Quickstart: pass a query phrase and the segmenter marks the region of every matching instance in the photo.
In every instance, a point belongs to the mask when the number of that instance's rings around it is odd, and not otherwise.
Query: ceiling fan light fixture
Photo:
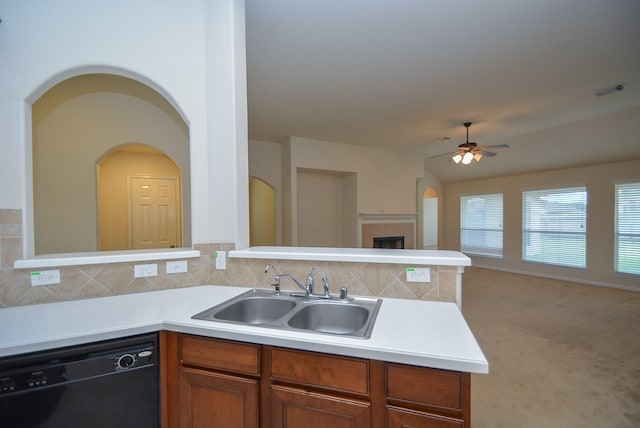
[[[462,164],[467,165],[471,163],[474,157],[474,155],[470,152],[466,152],[468,153],[465,153],[462,159]]]
[[[460,153],[456,153],[452,158],[452,159],[456,164],[460,163],[460,162],[463,158],[463,157]]]
[[[483,153],[478,152],[474,154],[473,157],[477,163],[478,162],[479,162],[483,155],[481,154]]]

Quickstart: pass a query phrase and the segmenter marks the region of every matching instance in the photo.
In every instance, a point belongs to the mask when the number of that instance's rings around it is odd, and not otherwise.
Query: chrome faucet
[[[323,295],[318,295],[314,294],[315,279],[314,275],[317,270],[317,267],[312,267],[311,271],[308,273],[305,284],[303,284],[295,277],[291,274],[284,273],[280,273],[274,265],[268,264],[265,268],[265,274],[272,268],[278,273],[275,275],[274,280],[275,294],[281,295],[280,282],[282,278],[288,278],[300,289],[305,292],[305,294],[295,293],[291,293],[291,296],[300,297],[309,297],[327,299],[331,299],[330,290],[330,286],[328,277],[324,276],[321,277],[323,284]]]
[[[330,292],[330,288],[329,281],[328,277],[324,276],[321,278],[323,282],[323,296],[321,296],[325,299],[330,299],[331,297]]]
[[[279,274],[274,277],[275,281],[279,284],[281,279],[284,278],[288,278],[298,286],[301,290],[306,291],[306,289],[304,285],[296,278],[293,275],[284,273],[286,274]]]
[[[298,286],[301,290],[306,292],[308,295],[308,287],[309,279],[307,279],[307,286],[304,285],[296,278],[293,275],[285,273],[280,273],[276,267],[272,264],[268,264],[265,268],[264,272],[267,273],[272,267],[276,272],[274,279],[274,284],[271,285],[275,287],[275,294],[280,296],[280,282],[282,278],[288,278]],[[313,277],[311,281],[313,283]],[[314,286],[311,284],[311,288]]]
[[[317,267],[312,267],[312,268],[308,275],[307,275],[305,291],[309,296],[313,295],[314,287],[315,283],[314,282],[314,274],[317,269]]]

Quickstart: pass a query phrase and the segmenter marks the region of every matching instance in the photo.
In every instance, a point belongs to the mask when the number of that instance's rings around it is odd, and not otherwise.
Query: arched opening
[[[181,215],[181,171],[177,164],[163,152],[152,147],[138,144],[130,144],[113,149],[100,160],[97,166],[98,241],[100,251],[132,249],[175,248],[182,246]]]
[[[270,185],[257,177],[249,176],[249,211],[250,233],[250,246],[272,246],[276,245],[276,200],[275,189]]]
[[[190,196],[189,129],[181,115],[166,98],[157,91],[137,80],[119,75],[102,73],[75,76],[59,82],[44,93],[32,104],[32,112],[33,231],[35,255],[75,252],[96,252],[102,248],[99,228],[96,166],[104,154],[131,142],[157,148],[174,161],[181,174],[180,187],[181,237],[182,245],[191,246]]]
[[[432,187],[428,187],[423,193],[423,249],[438,249],[438,191]]]

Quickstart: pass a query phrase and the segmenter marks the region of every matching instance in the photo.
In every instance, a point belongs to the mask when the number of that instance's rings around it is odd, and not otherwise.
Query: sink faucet
[[[308,274],[304,285],[296,277],[291,274],[284,273],[280,273],[274,265],[268,264],[265,268],[265,273],[267,273],[272,267],[277,273],[274,278],[274,284],[271,285],[275,287],[275,294],[280,296],[280,282],[282,278],[288,278],[300,289],[306,293],[304,295],[292,293],[291,296],[306,297],[315,297],[319,298],[330,299],[329,279],[325,276],[321,278],[323,282],[323,295],[315,295],[314,292],[315,280],[314,275],[318,268],[314,266]]]
[[[322,297],[325,299],[329,299],[331,298],[330,291],[329,281],[328,277],[324,276],[322,276],[323,286],[323,292],[324,292]]]
[[[280,274],[276,275],[274,279],[275,279],[276,283],[279,285],[281,279],[284,278],[288,278],[298,286],[301,290],[306,291],[306,289],[304,285],[296,278],[293,275],[284,273],[286,274]]]
[[[313,295],[314,285],[314,274],[317,269],[316,267],[312,267],[312,268],[308,275],[307,275],[305,291],[307,292],[307,295]]]
[[[284,273],[280,273],[276,267],[272,264],[268,264],[265,268],[264,272],[267,273],[272,267],[276,272],[274,279],[274,284],[272,284],[275,288],[275,294],[278,295],[280,294],[280,282],[282,278],[289,278],[293,282],[302,290],[308,293],[308,287],[309,279],[307,279],[307,286],[303,285],[300,281],[291,274]],[[313,284],[310,286],[313,287]],[[312,280],[313,283],[313,277]]]

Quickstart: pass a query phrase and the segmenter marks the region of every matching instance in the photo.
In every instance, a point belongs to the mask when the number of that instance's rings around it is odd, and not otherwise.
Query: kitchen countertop
[[[488,373],[488,362],[455,303],[384,298],[370,338],[366,339],[275,329],[191,319],[193,315],[245,292],[248,288],[220,286],[198,286],[185,288],[54,303],[6,308],[0,309],[0,357],[25,353],[163,330],[327,353],[474,373]]]

